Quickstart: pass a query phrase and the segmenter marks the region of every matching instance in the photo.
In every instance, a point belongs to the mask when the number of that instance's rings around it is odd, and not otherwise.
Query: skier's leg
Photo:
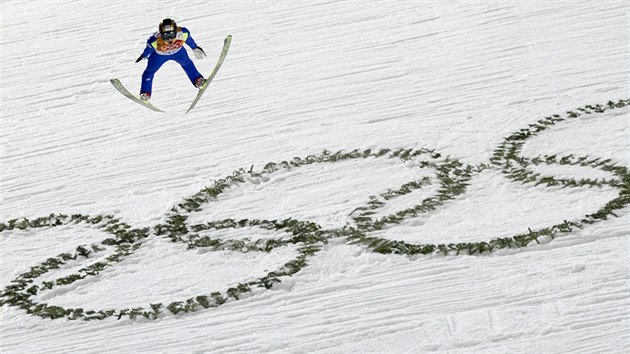
[[[173,56],[173,60],[174,60],[180,64],[186,73],[189,79],[193,85],[195,85],[195,81],[203,75],[199,72],[196,68],[193,62],[188,55],[186,51],[182,49]]]
[[[153,78],[155,74],[159,69],[168,59],[168,57],[160,55],[154,53],[148,59],[147,67],[146,68],[142,75],[142,80],[140,92],[143,93],[148,93],[150,97],[152,89]]]

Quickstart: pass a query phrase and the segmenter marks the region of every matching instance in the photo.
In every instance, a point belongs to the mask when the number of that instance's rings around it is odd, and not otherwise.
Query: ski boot
[[[206,80],[202,75],[195,80],[194,85],[197,88],[201,88],[206,82]]]

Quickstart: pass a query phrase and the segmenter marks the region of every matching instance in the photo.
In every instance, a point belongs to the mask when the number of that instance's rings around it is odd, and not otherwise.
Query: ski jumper
[[[184,43],[188,45],[192,50],[198,47],[187,29],[183,27],[178,27],[175,39],[170,44],[161,38],[161,34],[157,32],[148,39],[147,44],[142,56],[148,58],[148,63],[146,68],[142,75],[141,93],[151,93],[153,80],[155,74],[163,64],[170,60],[174,60],[181,65],[190,80],[194,84],[196,79],[202,76],[199,72],[183,47]]]

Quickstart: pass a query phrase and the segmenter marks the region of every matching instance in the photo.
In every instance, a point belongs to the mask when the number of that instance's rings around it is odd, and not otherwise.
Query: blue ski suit
[[[199,72],[183,47],[184,43],[188,45],[192,50],[198,47],[191,35],[188,29],[178,26],[176,38],[170,43],[166,42],[161,36],[158,31],[147,40],[147,46],[141,56],[148,59],[148,63],[146,68],[142,75],[142,80],[140,92],[151,94],[154,75],[164,63],[170,60],[174,60],[182,66],[193,85],[196,79],[202,76]]]

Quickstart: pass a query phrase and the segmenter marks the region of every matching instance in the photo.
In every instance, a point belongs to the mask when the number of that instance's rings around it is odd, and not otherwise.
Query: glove
[[[141,54],[137,59],[135,62],[137,63],[144,59],[146,59],[146,57],[145,57]]]
[[[206,57],[206,54],[201,47],[198,47],[192,50],[194,54],[197,59],[202,59]]]

